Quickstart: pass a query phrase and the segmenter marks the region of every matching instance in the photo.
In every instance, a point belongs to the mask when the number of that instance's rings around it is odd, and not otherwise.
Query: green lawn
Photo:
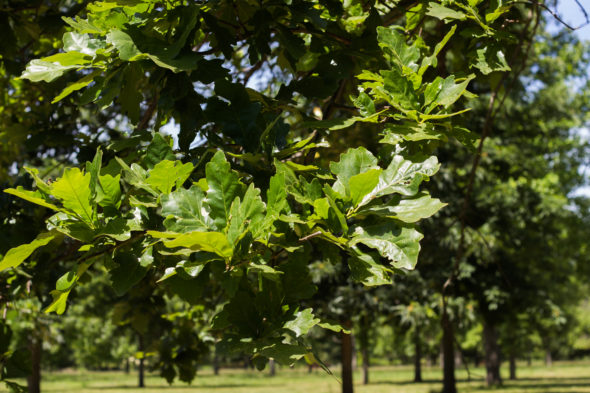
[[[191,386],[177,383],[168,387],[164,380],[155,375],[146,376],[146,389],[135,389],[137,375],[133,373],[127,375],[121,372],[99,372],[77,371],[45,373],[43,377],[42,392],[72,392],[83,393],[98,392],[121,393],[152,393],[164,391],[172,392],[255,393],[287,392],[300,393],[338,393],[340,389],[339,381],[319,370],[309,374],[305,368],[292,369],[279,367],[276,377],[268,377],[267,370],[263,372],[223,369],[219,376],[214,376],[208,368],[200,372]],[[551,368],[535,365],[531,367],[519,365],[518,373],[519,381],[506,381],[502,389],[486,389],[483,381],[484,369],[470,369],[473,381],[466,382],[467,375],[464,369],[458,370],[459,386],[460,392],[475,392],[480,393],[493,392],[514,393],[518,392],[555,393],[573,392],[580,393],[590,393],[590,362],[577,362],[573,363],[557,363]],[[371,383],[367,386],[356,384],[356,392],[363,393],[405,392],[412,393],[427,393],[439,391],[441,372],[439,368],[424,368],[423,375],[426,382],[417,384],[411,382],[413,375],[413,368],[406,366],[399,367],[376,367],[371,369]],[[360,381],[360,369],[355,375],[356,381]],[[507,370],[503,369],[503,375],[507,375]],[[1,386],[0,392],[7,391]]]

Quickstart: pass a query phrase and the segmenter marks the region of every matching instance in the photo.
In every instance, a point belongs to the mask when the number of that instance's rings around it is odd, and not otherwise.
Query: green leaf
[[[443,80],[442,84],[434,102],[447,108],[451,105],[461,97],[465,91],[469,83],[474,77],[474,75],[471,75],[462,82],[455,85],[455,80],[453,74]]]
[[[361,173],[366,172],[372,169],[380,169],[377,164],[377,160],[372,153],[362,147],[354,149],[350,149],[345,153],[341,154],[339,162],[330,162],[330,169],[338,178],[333,187],[335,191],[345,195],[348,194],[350,178]]]
[[[366,172],[361,173],[357,175],[353,176],[349,179],[349,183],[350,195],[352,199],[353,204],[355,207],[361,202],[363,198],[373,190],[377,185],[379,181],[382,170],[380,169],[371,169]]]
[[[372,99],[365,92],[361,92],[353,101],[354,105],[359,109],[361,116],[366,117],[370,116],[376,113],[375,105]]]
[[[114,157],[123,170],[124,177],[127,182],[136,187],[144,190],[148,192],[153,196],[157,197],[158,193],[152,189],[152,187],[146,182],[147,176],[147,171],[138,165],[133,163],[130,168],[125,162],[118,157]]]
[[[136,60],[141,57],[142,53],[137,47],[130,36],[126,33],[117,29],[113,29],[107,34],[106,38],[107,42],[111,44],[118,50],[120,59],[124,61],[132,61]]]
[[[0,263],[0,271],[10,268],[19,266],[23,262],[38,248],[46,245],[55,238],[55,234],[48,232],[46,233],[42,233],[34,240],[32,242],[15,247],[7,251]]]
[[[376,198],[394,193],[410,196],[415,195],[418,191],[419,185],[430,176],[437,172],[440,165],[434,155],[422,162],[414,162],[407,160],[402,156],[396,155],[386,170],[381,173],[379,182],[375,188],[362,199],[358,206],[362,206],[367,204]]]
[[[94,210],[90,203],[92,190],[90,186],[91,180],[91,173],[85,174],[77,168],[66,168],[61,178],[60,178],[52,184],[51,191],[53,195],[61,200],[65,208],[73,212],[81,218],[81,219],[92,227],[96,219],[96,215]]]
[[[420,194],[415,197],[410,199],[401,199],[395,196],[387,205],[378,205],[373,207],[369,207],[358,212],[359,215],[369,214],[373,214],[384,217],[393,218],[408,223],[414,223],[424,218],[430,217],[447,204],[442,202],[438,199],[432,198],[427,194]]]
[[[60,212],[55,214],[47,219],[47,225],[48,229],[54,229],[74,239],[76,239],[86,243],[90,243],[94,240],[95,233],[88,225],[77,218],[73,219],[69,213]]]
[[[304,347],[297,345],[286,344],[282,343],[279,343],[265,348],[260,351],[260,354],[266,357],[273,358],[277,360],[281,364],[288,364],[286,365],[294,364],[298,360],[304,357],[309,351]]]
[[[92,82],[93,82],[95,77],[103,71],[97,70],[85,76],[79,80],[70,84],[58,95],[53,99],[51,103],[53,104],[63,99],[72,93],[81,89],[87,86]]]
[[[148,269],[144,259],[139,258],[132,252],[118,252],[113,259],[118,266],[110,271],[111,283],[116,295],[121,296],[127,292],[132,287],[138,283],[146,274]],[[149,249],[150,254],[151,256],[151,249]]]
[[[406,122],[401,124],[389,125],[387,127],[383,132],[383,138],[379,141],[382,143],[396,145],[403,141],[441,140],[447,140],[447,136],[442,132],[438,131],[432,123],[426,122],[422,123]]]
[[[175,185],[178,189],[188,179],[194,168],[191,162],[183,164],[179,161],[174,161],[164,160],[155,165],[153,169],[149,171],[149,176],[146,180],[146,183],[154,189],[159,191],[164,194],[169,194]]]
[[[197,251],[204,251],[214,253],[228,260],[233,254],[233,249],[224,233],[216,232],[203,232],[195,231],[183,234],[172,233],[166,232],[148,231],[147,234],[155,238],[173,239],[164,241],[164,245],[169,248],[181,247]]]
[[[220,230],[224,229],[229,221],[231,204],[236,197],[241,196],[243,191],[243,185],[239,180],[237,173],[231,170],[231,167],[225,158],[223,152],[218,151],[206,166],[206,177],[209,188],[207,192],[207,203],[210,208],[210,215],[213,220],[213,228]]]
[[[228,226],[227,237],[231,245],[235,244],[238,239],[243,235],[245,231],[249,229],[255,239],[261,236],[268,228],[261,225],[265,217],[265,206],[260,197],[260,190],[255,188],[253,184],[250,184],[242,200],[237,196],[230,209],[230,221]]]
[[[60,77],[67,71],[73,69],[80,67],[77,65],[71,65],[65,66],[57,62],[52,62],[36,59],[29,62],[25,70],[21,76],[22,79],[28,79],[33,82],[37,82],[41,81],[50,82]]]
[[[379,45],[383,48],[384,52],[391,62],[398,64],[400,68],[404,66],[415,72],[418,68],[417,61],[420,59],[420,51],[418,47],[406,44],[406,37],[393,28],[379,26],[377,29]]]
[[[207,231],[212,224],[211,219],[207,213],[207,206],[204,204],[205,196],[204,192],[197,186],[193,186],[189,189],[180,188],[173,192],[167,195],[162,195],[161,200],[162,208],[161,215],[165,217],[164,225],[170,232],[184,233],[194,231]]]
[[[363,227],[358,225],[355,229],[350,242],[350,248],[360,243],[377,250],[380,255],[390,260],[392,265],[397,268],[409,269],[413,269],[417,263],[417,259],[420,248],[419,242],[423,236],[417,230],[412,227],[399,225],[392,221],[380,224]]]
[[[61,211],[62,209],[50,203],[45,200],[43,195],[38,191],[32,192],[34,191],[25,190],[22,186],[18,186],[16,189],[10,188],[4,190],[5,193],[13,195],[30,202],[56,211]]]
[[[105,47],[104,41],[97,39],[93,39],[87,34],[83,34],[76,32],[66,32],[63,36],[63,47],[66,52],[74,51],[95,57],[97,50]]]
[[[92,162],[86,162],[86,171],[90,174],[91,178],[90,183],[91,195],[91,199],[95,201],[96,197],[97,189],[100,188],[99,181],[99,175],[101,168],[102,162],[102,158],[103,154],[100,148],[98,148],[95,154],[95,156]]]
[[[320,322],[320,319],[316,318],[315,317],[311,308],[307,308],[302,311],[297,312],[294,319],[286,322],[283,327],[292,331],[298,337],[302,336],[308,333],[309,330]]]
[[[175,156],[171,146],[169,142],[159,133],[155,133],[152,140],[148,146],[146,150],[145,156],[143,158],[143,162],[148,169],[152,169],[155,165],[164,160],[175,160]]]
[[[96,201],[100,206],[105,207],[113,207],[118,209],[121,203],[121,196],[120,179],[121,175],[119,173],[114,177],[108,174],[99,176],[99,186],[97,189],[97,194]]]
[[[283,211],[287,210],[288,206],[287,200],[286,198],[287,194],[285,186],[285,177],[284,173],[278,173],[272,177],[271,176],[269,187],[267,191],[267,215],[269,216],[278,217]]]
[[[348,263],[353,280],[360,282],[367,286],[374,286],[392,284],[391,275],[391,270],[380,264],[373,256],[360,252],[355,246],[355,251],[348,259]]]
[[[433,1],[428,4],[427,15],[435,17],[442,20],[449,19],[465,20],[467,16],[462,12],[453,10]]]
[[[502,72],[506,71],[510,71],[511,69],[506,60],[504,53],[499,49],[493,46],[488,46],[476,50],[476,61],[472,66],[478,69],[483,73],[481,74],[487,75],[495,71],[499,71]]]
[[[63,314],[66,308],[68,295],[69,295],[70,291],[63,292],[58,290],[54,290],[50,292],[53,298],[53,302],[43,311],[46,313],[55,312],[59,315]]]
[[[384,94],[386,100],[393,106],[402,110],[409,110],[418,109],[419,105],[417,96],[414,87],[413,82],[403,75],[396,69],[385,71],[381,71],[384,81],[383,87],[379,86],[376,90]]]

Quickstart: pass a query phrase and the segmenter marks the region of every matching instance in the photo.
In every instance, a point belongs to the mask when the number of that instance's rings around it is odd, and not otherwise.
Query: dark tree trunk
[[[359,344],[361,345],[361,349],[363,365],[363,384],[367,385],[369,382],[369,369],[370,365],[369,344],[369,337],[368,333],[370,325],[369,319],[367,315],[364,315],[361,320],[361,329],[359,337]]]
[[[509,376],[510,380],[515,380],[517,379],[516,374],[516,360],[514,352],[511,351],[510,353],[509,360]]]
[[[485,356],[486,374],[486,382],[487,386],[492,386],[501,385],[502,381],[500,373],[500,369],[501,359],[500,350],[498,343],[497,333],[494,325],[484,320],[483,333],[483,340]]]
[[[353,348],[352,335],[341,332],[341,351],[342,373],[342,393],[353,393],[353,369],[352,365],[353,353]],[[348,321],[342,325],[345,329],[350,330],[352,322]]]
[[[214,375],[219,375],[220,366],[219,363],[219,358],[217,354],[215,354],[213,358],[213,369]]]
[[[28,393],[40,393],[41,373],[42,340],[39,336],[35,335],[36,332],[33,332],[31,338],[30,346],[31,358],[31,373],[27,379]]]
[[[125,374],[129,374],[130,372],[130,363],[129,358],[128,356],[125,360],[125,364],[124,368]]]
[[[275,360],[272,358],[270,358],[269,361],[269,372],[270,376],[275,376],[276,374],[276,367]]]
[[[310,375],[313,371],[313,364],[309,364],[308,367],[308,372]]]
[[[144,350],[144,340],[143,335],[139,334],[138,336],[139,344],[139,351],[142,352],[142,356],[139,360],[139,366],[138,383],[138,387],[142,388],[145,387],[144,378],[144,358],[143,354]]]
[[[421,344],[420,333],[418,325],[415,326],[414,337],[415,352],[414,367],[414,382],[422,382],[421,365]]]
[[[548,349],[547,348],[545,355],[545,365],[549,367],[553,366],[552,365],[552,355],[550,350]]]
[[[454,332],[453,327],[445,308],[443,308],[443,312],[441,320],[441,324],[443,332],[442,342],[443,358],[443,388],[442,393],[456,393],[455,365],[454,344]]]

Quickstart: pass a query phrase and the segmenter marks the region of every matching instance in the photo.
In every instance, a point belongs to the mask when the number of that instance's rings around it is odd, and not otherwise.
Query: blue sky
[[[585,23],[585,18],[583,13],[579,6],[576,4],[575,0],[560,0],[556,12],[566,23],[573,27],[577,27]],[[584,26],[574,32],[582,39],[590,41],[590,25],[586,25]],[[590,16],[590,0],[578,0],[578,2],[583,5]]]

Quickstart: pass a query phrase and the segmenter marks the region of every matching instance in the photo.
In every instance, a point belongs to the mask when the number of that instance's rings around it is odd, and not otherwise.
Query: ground
[[[340,386],[338,380],[320,370],[315,370],[309,375],[306,368],[278,368],[276,377],[268,377],[268,370],[261,372],[250,370],[222,369],[220,375],[216,376],[208,369],[200,370],[191,387],[180,383],[168,387],[165,381],[156,375],[147,375],[145,389],[135,388],[138,376],[134,373],[126,374],[119,372],[66,371],[51,373],[45,372],[42,387],[42,393],[59,392],[95,393],[100,392],[116,393],[197,392],[226,393],[274,393],[278,392],[301,393],[340,393]],[[519,364],[517,381],[505,381],[504,387],[499,389],[485,389],[483,378],[484,368],[470,368],[472,381],[467,383],[467,374],[464,369],[458,370],[457,376],[459,380],[458,388],[460,393],[519,393],[523,392],[538,393],[563,393],[567,392],[590,393],[590,362],[558,362],[548,369],[539,363],[529,367],[524,364]],[[440,391],[441,370],[437,367],[431,368],[425,367],[423,371],[424,383],[412,383],[413,369],[409,366],[377,367],[371,369],[371,384],[361,385],[360,368],[355,375],[355,393],[389,393],[393,392],[414,393],[428,393]],[[503,369],[503,376],[507,377],[508,373],[507,369]],[[7,391],[2,385],[0,392]]]

